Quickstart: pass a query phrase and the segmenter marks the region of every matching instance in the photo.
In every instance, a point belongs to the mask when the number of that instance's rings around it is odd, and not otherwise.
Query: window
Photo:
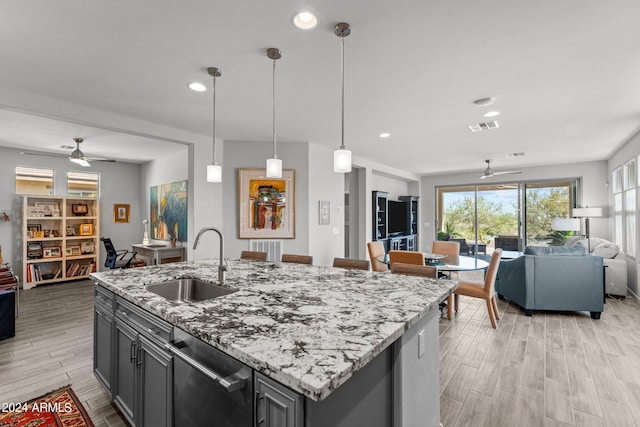
[[[570,181],[550,181],[519,183],[507,183],[484,185],[474,185],[455,187],[442,187],[437,189],[438,238],[442,239],[448,236],[463,238],[472,244],[476,242],[487,245],[489,252],[494,247],[501,247],[506,250],[520,250],[528,245],[546,245],[553,242],[551,222],[554,217],[567,217],[575,203],[575,196],[577,189],[577,180]]]
[[[49,195],[54,195],[53,186],[53,169],[43,169],[17,166],[16,169],[16,194]]]
[[[612,189],[614,205],[614,233],[615,243],[630,257],[636,258],[636,189],[638,180],[636,168],[636,159],[634,159],[613,170],[612,177]]]
[[[98,198],[99,192],[99,173],[90,173],[70,171],[67,174],[67,195],[72,196]]]

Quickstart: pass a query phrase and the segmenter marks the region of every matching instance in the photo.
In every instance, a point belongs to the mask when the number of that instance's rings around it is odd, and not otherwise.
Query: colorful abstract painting
[[[239,176],[239,238],[263,239],[274,238],[295,238],[295,170],[283,170],[283,178],[266,178],[264,169],[239,169]]]
[[[187,241],[187,180],[154,186],[150,188],[151,239],[164,240]]]

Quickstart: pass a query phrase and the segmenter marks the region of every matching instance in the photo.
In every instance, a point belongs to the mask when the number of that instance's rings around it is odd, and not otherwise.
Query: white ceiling
[[[319,26],[306,32],[292,26],[291,19],[304,3],[292,0],[193,0],[186,2],[159,0],[122,1],[33,0],[0,2],[0,145],[61,152],[60,145],[73,145],[72,137],[85,137],[82,149],[87,155],[139,162],[185,147],[175,143],[177,133],[211,135],[211,91],[196,94],[185,86],[196,79],[212,87],[206,68],[217,65],[223,73],[217,82],[217,136],[227,140],[271,140],[271,62],[264,51],[269,47],[279,47],[283,56],[277,63],[277,120],[279,141],[311,141],[336,149],[340,144],[340,40],[332,32],[336,22],[350,22],[353,34],[346,38],[346,85],[345,142],[354,155],[417,174],[484,170],[484,159],[494,159],[495,170],[546,164],[606,159],[640,128],[640,2],[636,0],[542,0],[522,2],[495,0],[458,2],[439,0],[307,0],[304,5],[318,16]],[[481,115],[491,109],[500,110],[499,129],[472,133],[466,125],[488,120]],[[496,99],[492,107],[475,107],[474,99],[491,96]],[[155,138],[163,127],[178,130],[164,141]],[[527,152],[523,158],[505,158],[512,152]],[[140,123],[157,124],[141,132]],[[379,139],[379,132],[392,133],[389,139]]]

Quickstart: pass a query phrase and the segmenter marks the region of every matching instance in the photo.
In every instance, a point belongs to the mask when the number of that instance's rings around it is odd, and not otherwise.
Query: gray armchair
[[[527,316],[531,316],[534,310],[567,311],[590,311],[592,319],[599,319],[604,307],[604,270],[602,257],[587,254],[583,247],[538,247],[530,246],[525,249],[523,256],[509,261],[501,261],[496,280],[495,289],[499,296],[511,301],[523,308]]]

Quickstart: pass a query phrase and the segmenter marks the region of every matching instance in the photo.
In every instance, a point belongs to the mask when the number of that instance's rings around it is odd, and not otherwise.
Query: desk
[[[160,245],[152,244],[148,245],[136,244],[132,245],[133,250],[140,256],[146,259],[148,265],[156,265],[173,262],[186,261],[186,247],[172,247],[165,245]]]

